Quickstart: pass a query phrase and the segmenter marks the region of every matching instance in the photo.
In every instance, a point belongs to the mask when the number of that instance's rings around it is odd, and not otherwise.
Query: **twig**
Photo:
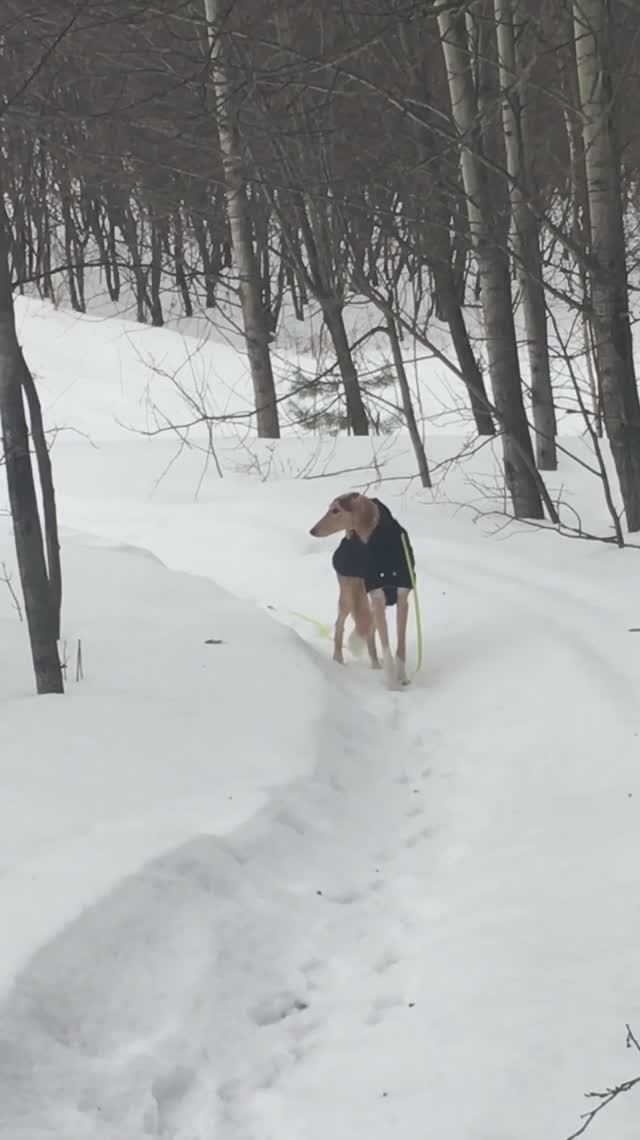
[[[569,1136],[565,1140],[575,1140],[584,1134],[599,1114],[621,1095],[628,1092],[640,1084],[640,1075],[599,1092],[595,1090],[584,1095],[589,1099],[597,1099],[599,1102],[595,1108],[581,1116],[582,1123],[580,1127]],[[626,1039],[625,1043],[627,1048],[634,1048],[640,1052],[640,1044],[627,1023],[626,1028]]]
[[[12,576],[7,569],[6,565],[3,561],[0,566],[2,572],[0,576],[0,581],[3,581],[6,585],[9,591],[13,606],[17,613],[20,621],[23,622],[23,614],[21,605],[12,583]]]
[[[625,546],[625,541],[621,523],[620,515],[615,506],[610,483],[598,433],[585,406],[571,358],[561,336],[558,322],[552,310],[548,309],[549,315],[554,327],[555,334],[563,351],[564,357],[579,408],[582,413],[588,434],[591,441],[598,465],[606,506],[613,524],[617,545],[621,548]]]

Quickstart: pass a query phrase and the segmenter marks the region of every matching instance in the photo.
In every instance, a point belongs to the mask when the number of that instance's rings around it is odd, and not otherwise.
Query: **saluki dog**
[[[386,506],[377,499],[353,492],[339,496],[332,501],[326,513],[309,531],[313,537],[326,537],[341,531],[346,532],[331,560],[339,582],[338,612],[334,640],[334,660],[343,664],[343,649],[344,627],[347,616],[352,615],[355,627],[349,643],[354,652],[366,643],[373,668],[380,668],[374,635],[378,633],[382,649],[382,665],[387,686],[391,688],[408,684],[406,669],[406,636],[412,575],[415,581],[415,559],[408,535]],[[397,645],[395,661],[391,652],[385,607],[397,605]]]

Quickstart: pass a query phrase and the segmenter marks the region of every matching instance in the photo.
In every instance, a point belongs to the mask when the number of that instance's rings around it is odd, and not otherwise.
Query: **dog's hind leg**
[[[405,588],[398,588],[397,609],[397,653],[396,657],[397,677],[401,685],[408,685],[409,681],[406,672],[406,638],[409,608],[409,591]]]
[[[380,661],[377,654],[376,643],[376,631],[375,624],[372,617],[370,624],[370,631],[367,640],[367,647],[372,669],[381,669]]]
[[[374,589],[370,595],[375,626],[382,648],[382,666],[384,671],[385,681],[388,688],[395,688],[397,683],[395,664],[390,648],[388,628],[386,618],[386,601],[384,589]]]

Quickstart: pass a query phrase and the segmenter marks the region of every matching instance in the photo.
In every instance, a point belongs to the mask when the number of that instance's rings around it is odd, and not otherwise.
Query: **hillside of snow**
[[[246,364],[233,347],[102,318],[83,318],[24,300],[17,308],[21,340],[38,380],[53,450],[63,541],[66,697],[34,698],[26,636],[9,589],[0,582],[0,911],[0,1140],[337,1140],[433,1137],[442,1140],[566,1140],[594,1104],[583,1096],[640,1074],[640,1054],[625,1047],[625,1025],[640,1027],[635,955],[640,928],[636,883],[640,827],[640,766],[638,550],[572,539],[526,526],[504,526],[497,500],[486,507],[499,460],[492,444],[452,462],[465,443],[441,430],[426,435],[437,487],[421,491],[405,437],[339,441],[308,436],[259,445],[237,424],[220,427],[212,442],[201,426],[183,438],[156,430],[191,414],[183,392],[201,394],[222,413],[246,382]],[[389,693],[363,660],[336,667],[321,626],[333,623],[337,591],[329,559],[336,541],[311,539],[308,532],[333,495],[353,488],[374,490],[408,528],[417,555],[426,661],[407,692]],[[598,481],[567,458],[549,485],[594,534],[611,534]],[[640,1093],[631,1090],[596,1117],[587,1134],[607,1140],[636,1140]],[[11,530],[0,501],[0,560],[17,583]],[[584,440],[566,438],[570,453],[588,458]],[[409,666],[415,670],[416,634],[410,622]],[[77,642],[81,643],[83,677],[76,681]]]

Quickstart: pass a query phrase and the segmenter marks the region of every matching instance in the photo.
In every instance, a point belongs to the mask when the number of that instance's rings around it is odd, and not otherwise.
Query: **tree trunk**
[[[563,116],[569,161],[568,180],[568,195],[571,207],[571,237],[576,249],[586,249],[591,246],[585,164],[582,146],[582,131],[579,119],[579,99],[575,45],[573,38],[573,23],[571,13],[567,11],[561,24],[562,36],[566,41],[567,51],[556,53],[561,89],[564,96]],[[581,321],[584,359],[591,401],[591,413],[585,408],[585,415],[593,417],[596,438],[601,439],[603,435],[600,394],[598,390],[597,378],[592,349],[593,337],[591,323],[589,279],[587,269],[583,260],[577,258],[575,268],[580,282],[582,303]]]
[[[7,479],[17,558],[24,599],[37,691],[41,694],[63,693],[62,670],[58,654],[56,622],[47,572],[36,492],[31,461],[22,387],[23,363],[21,351],[17,340],[4,225],[0,225],[0,414]]]
[[[145,323],[146,317],[145,309],[147,294],[146,278],[142,263],[142,250],[143,240],[139,234],[139,224],[134,216],[129,202],[124,201],[119,207],[119,224],[123,238],[132,262],[132,272],[135,284],[136,306],[137,319],[139,323]]]
[[[612,83],[610,7],[608,0],[573,0],[574,35],[582,116],[592,255],[597,265],[591,281],[592,323],[605,426],[617,472],[629,532],[640,531],[640,404],[634,365],[630,320],[620,172],[620,157]]]
[[[470,340],[461,305],[457,295],[450,266],[438,264],[434,261],[432,265],[438,300],[444,319],[448,325],[454,349],[469,395],[472,412],[479,436],[495,436],[495,429],[488,405],[488,400],[483,377]]]
[[[340,285],[336,285],[332,252],[322,238],[322,223],[315,208],[299,194],[293,210],[293,216],[297,224],[306,255],[307,265],[302,257],[297,228],[291,222],[278,198],[272,194],[272,207],[282,229],[283,241],[298,275],[300,283],[320,304],[327,329],[331,337],[344,389],[348,428],[356,437],[369,435],[369,423],[361,392],[359,380],[344,322],[342,292]]]
[[[216,120],[225,179],[226,204],[232,243],[238,271],[239,290],[247,352],[255,396],[257,431],[260,438],[279,438],[280,434],[277,402],[269,346],[270,342],[268,318],[262,303],[260,277],[253,240],[253,231],[244,175],[242,150],[233,109],[233,98],[224,63],[220,30],[223,15],[220,0],[204,0],[210,51],[212,84],[215,98]]]
[[[55,630],[56,642],[60,640],[61,607],[62,603],[62,578],[56,501],[51,460],[44,429],[41,406],[36,386],[32,375],[20,350],[22,365],[22,384],[28,407],[31,433],[38,466],[43,509],[48,577]]]
[[[522,25],[522,0],[494,0],[502,107],[502,114],[508,172],[510,179],[510,198],[513,246],[523,305],[531,381],[531,394],[537,467],[541,470],[557,470],[556,434],[557,430],[550,368],[546,304],[538,222],[529,204],[532,187],[527,149],[526,72],[529,61],[524,47],[526,31]],[[517,41],[520,51],[516,47],[515,20],[519,23]]]
[[[369,434],[368,418],[362,397],[359,381],[344,323],[342,306],[334,301],[320,299],[324,319],[335,349],[338,366],[343,384],[347,409],[348,425],[354,436],[365,436]]]
[[[164,317],[161,296],[163,260],[162,255],[162,245],[160,229],[160,223],[152,214],[150,221],[150,248],[151,256],[149,276],[149,296],[152,326],[159,327],[164,327]]]
[[[410,123],[415,140],[418,160],[421,169],[430,171],[431,183],[428,187],[428,212],[433,221],[429,231],[428,255],[425,259],[432,272],[435,286],[436,302],[441,318],[447,323],[458,362],[468,393],[472,412],[479,436],[495,436],[495,428],[488,407],[488,400],[483,378],[470,341],[455,278],[453,245],[451,233],[452,225],[451,192],[444,189],[447,183],[440,146],[422,124],[411,118]],[[432,105],[432,96],[423,67],[416,64],[413,29],[401,20],[398,25],[398,34],[403,50],[410,79],[409,92],[426,107]]]
[[[193,317],[193,308],[187,276],[185,259],[183,217],[179,198],[174,211],[173,228],[174,247],[173,248],[176,283],[181,294],[185,316],[189,318]]]
[[[416,458],[422,486],[428,489],[432,486],[427,458],[423,442],[415,416],[409,383],[404,364],[398,332],[393,315],[389,309],[386,313],[386,329],[392,352],[395,369],[400,389],[403,408],[405,419]]]
[[[477,118],[464,18],[447,8],[438,10],[438,22],[449,86],[454,124],[460,137],[461,163],[471,237],[481,277],[481,297],[490,374],[494,393],[494,400],[502,434],[505,479],[516,517],[541,519],[543,511],[535,468],[535,463],[524,406],[512,304],[508,259],[494,228],[494,212],[482,166],[478,157]]]

